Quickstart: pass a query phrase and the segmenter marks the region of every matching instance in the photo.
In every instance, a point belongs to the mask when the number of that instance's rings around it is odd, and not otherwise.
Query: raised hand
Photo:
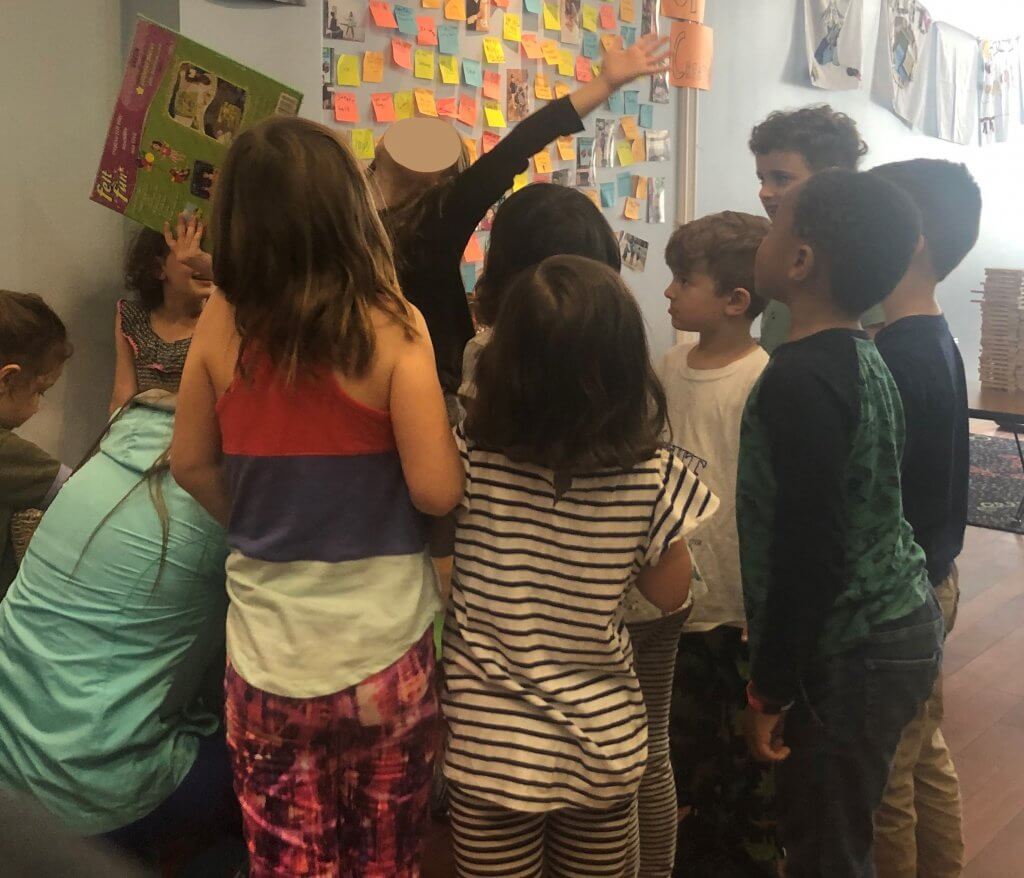
[[[669,47],[669,39],[652,34],[643,36],[627,49],[623,49],[621,37],[617,38],[616,45],[604,52],[601,61],[601,76],[612,90],[616,90],[642,76],[662,73],[668,69]]]
[[[196,275],[204,279],[213,280],[212,257],[201,249],[201,244],[205,230],[205,224],[195,215],[188,217],[184,214],[179,214],[175,230],[173,233],[169,223],[164,223],[164,237],[171,253],[181,262],[191,268]]]

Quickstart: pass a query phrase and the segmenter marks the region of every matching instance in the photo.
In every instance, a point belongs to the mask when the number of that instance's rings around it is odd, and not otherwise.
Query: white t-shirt
[[[688,366],[688,356],[695,344],[677,345],[665,355],[657,370],[666,392],[673,445],[677,447],[690,467],[720,500],[719,511],[689,541],[696,574],[701,577],[707,590],[695,586],[695,606],[685,626],[685,631],[706,631],[722,625],[744,626],[745,622],[741,580],[735,502],[741,419],[749,393],[769,361],[769,355],[759,346],[740,359],[720,369],[700,370]]]

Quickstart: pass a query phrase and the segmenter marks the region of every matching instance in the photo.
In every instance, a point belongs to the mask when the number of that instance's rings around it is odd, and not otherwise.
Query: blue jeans
[[[883,796],[892,760],[903,730],[930,694],[940,667],[944,621],[932,595],[921,608],[900,619],[878,626],[858,649],[822,659],[803,677],[803,692],[785,720],[785,740],[792,754],[776,768],[780,800],[780,829],[786,853],[786,875],[795,878],[871,878],[875,873],[872,859],[873,815]]]

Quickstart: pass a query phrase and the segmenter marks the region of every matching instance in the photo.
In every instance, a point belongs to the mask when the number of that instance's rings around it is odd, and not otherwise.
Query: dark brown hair
[[[144,228],[136,234],[129,248],[125,263],[124,280],[126,288],[136,293],[141,304],[146,311],[152,311],[160,307],[164,300],[164,283],[160,276],[169,251],[168,246],[162,234],[154,230]]]
[[[666,421],[665,394],[652,368],[643,321],[637,303],[616,271],[584,256],[553,256],[520,275],[509,288],[490,341],[479,357],[476,373],[476,397],[470,402],[465,433],[480,446],[500,451],[513,460],[527,462],[569,474],[607,467],[631,468],[650,457],[659,446]]]
[[[20,380],[32,380],[53,370],[71,356],[73,349],[68,339],[66,327],[56,314],[39,295],[0,290],[0,366],[17,365],[21,367]]]
[[[363,374],[372,362],[376,346],[372,309],[382,309],[412,337],[416,330],[411,309],[398,287],[389,241],[377,216],[362,168],[349,149],[326,127],[298,117],[274,117],[247,130],[232,143],[215,193],[212,226],[215,281],[233,307],[243,353],[252,345],[264,353],[291,381],[301,368],[330,366],[354,377]]]
[[[855,121],[846,114],[835,111],[827,104],[804,107],[791,111],[776,111],[752,129],[748,147],[755,156],[781,151],[799,153],[811,170],[816,172],[830,168],[855,170],[868,148],[860,136]]]
[[[756,253],[770,226],[766,218],[731,210],[705,216],[685,224],[674,231],[666,247],[665,255],[666,261],[674,276],[682,278],[695,271],[707,274],[714,282],[718,293],[727,294],[738,288],[746,289],[750,294],[750,304],[745,315],[752,320],[762,313],[768,303],[756,293],[754,267]]]

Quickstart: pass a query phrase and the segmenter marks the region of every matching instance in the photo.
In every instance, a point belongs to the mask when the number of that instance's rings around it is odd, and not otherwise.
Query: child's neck
[[[200,299],[190,294],[181,294],[170,288],[164,287],[163,303],[152,312],[162,320],[170,324],[193,324],[197,321],[202,309]]]
[[[907,317],[916,316],[941,316],[942,311],[935,298],[936,283],[933,278],[910,270],[889,297],[882,303],[887,325]]]
[[[788,338],[790,342],[797,341],[826,330],[838,329],[861,330],[861,325],[858,317],[850,317],[840,311],[833,305],[827,290],[818,290],[795,296],[788,302],[791,316],[790,332]]]
[[[725,321],[716,327],[701,331],[697,345],[687,355],[687,363],[691,368],[699,370],[711,370],[725,367],[749,354],[757,345],[751,334],[751,322],[743,319]]]

